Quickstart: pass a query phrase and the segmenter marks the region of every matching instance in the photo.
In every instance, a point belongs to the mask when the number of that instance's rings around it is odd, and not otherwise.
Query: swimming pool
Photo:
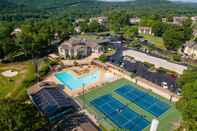
[[[72,90],[80,88],[84,86],[85,88],[85,86],[95,83],[98,79],[99,81],[100,74],[99,70],[96,70],[96,71],[83,75],[78,77],[73,74],[73,73],[69,71],[65,71],[59,72],[55,74],[56,78],[60,81],[66,86],[70,89]]]

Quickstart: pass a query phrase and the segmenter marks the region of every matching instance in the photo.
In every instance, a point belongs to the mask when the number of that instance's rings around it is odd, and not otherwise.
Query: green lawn
[[[150,42],[154,43],[154,45],[158,48],[162,49],[166,49],[166,47],[165,47],[163,39],[160,37],[158,37],[150,35],[143,35],[143,37],[147,40],[152,41]]]
[[[144,110],[138,106],[133,103],[132,103],[121,96],[113,92],[116,89],[120,87],[120,85],[129,84],[134,84],[124,79],[122,79],[115,82],[106,84],[101,87],[99,87],[95,89],[90,90],[90,92],[86,93],[84,96],[82,95],[76,98],[82,104],[83,104],[85,100],[87,110],[91,113],[95,115],[99,121],[100,124],[108,130],[117,129],[117,126],[115,125],[100,112],[91,105],[90,106],[89,102],[100,96],[102,96],[106,94],[112,94],[112,96],[120,101],[124,104],[128,104],[129,108],[142,115],[146,116],[146,119],[150,121],[151,123],[151,121],[154,117],[152,114]],[[171,105],[171,108],[166,112],[160,116],[159,121],[160,121],[159,130],[160,131],[169,130],[167,131],[173,130],[175,124],[179,123],[181,119],[181,116],[179,112],[175,109],[175,105],[167,100],[151,92],[150,94],[156,97],[165,101]],[[148,131],[150,127],[148,127],[144,129],[144,131]],[[145,91],[147,91],[146,90],[142,88],[138,88]]]
[[[29,61],[25,62],[21,62],[8,64],[0,64],[0,73],[7,70],[11,70],[10,69],[14,70],[18,72],[18,75],[12,78],[7,78],[3,76],[0,74],[0,87],[1,89],[0,94],[0,98],[18,98],[26,93],[26,89],[23,85],[24,81],[27,80],[33,79],[34,72],[34,68],[31,62]]]
[[[23,62],[19,62],[6,64],[0,64],[0,89],[1,87],[0,95],[0,99],[3,98],[13,98],[11,99],[19,98],[26,95],[26,90],[31,83],[32,85],[33,80],[35,80],[35,69],[33,63],[32,65],[32,61],[27,61]],[[47,59],[43,59],[45,58],[41,59],[40,59],[37,61],[39,66],[38,67],[39,71],[41,71],[40,74],[41,76],[46,74],[47,70],[45,70],[49,65]],[[8,70],[9,70],[11,69],[18,72],[18,75],[12,78],[7,78],[1,75],[1,72]]]

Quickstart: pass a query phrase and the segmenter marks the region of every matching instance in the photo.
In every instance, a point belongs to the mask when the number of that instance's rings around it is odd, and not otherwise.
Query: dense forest
[[[71,16],[71,14],[75,16],[80,16],[99,15],[107,12],[110,10],[117,10],[117,9],[121,10],[123,9],[132,12],[137,15],[148,15],[152,14],[169,15],[192,15],[197,14],[197,4],[193,4],[173,3],[166,0],[138,0],[130,2],[103,2],[95,0],[46,0],[42,1],[38,0],[1,0],[0,3],[0,20],[6,20],[10,21],[17,20],[23,20],[29,18],[38,19],[43,18],[47,18],[56,14],[55,16],[58,17],[62,17],[61,16],[69,13]]]
[[[54,38],[54,34],[58,33],[61,39],[63,39],[74,33],[74,19],[80,17],[87,18],[98,15],[104,15],[109,17],[108,29],[104,29],[94,22],[93,24],[87,25],[88,22],[80,23],[81,30],[84,32],[104,31],[105,30],[116,32],[116,33],[121,31],[120,29],[125,26],[129,26],[129,22],[128,18],[132,16],[138,16],[142,18],[142,22],[143,26],[149,26],[153,27],[154,33],[159,37],[163,36],[165,43],[170,43],[166,45],[168,49],[173,49],[175,50],[181,46],[182,41],[189,40],[185,36],[185,34],[191,35],[191,29],[185,28],[190,26],[183,26],[185,29],[168,26],[160,22],[162,17],[170,17],[176,15],[193,15],[197,14],[197,6],[190,4],[173,3],[165,0],[139,0],[132,2],[123,2],[119,3],[115,2],[103,2],[92,0],[72,0],[72,2],[67,0],[46,0],[43,2],[36,0],[28,1],[30,0],[4,0],[0,2],[0,11],[0,21],[0,58],[10,59],[8,61],[18,60],[18,56],[20,59],[29,58],[27,59],[37,56],[39,57],[48,54],[49,50],[46,53],[44,49],[54,49],[56,48],[53,45]],[[11,35],[12,31],[19,26],[23,31],[23,32],[15,36]],[[167,29],[171,29],[169,34]],[[176,36],[176,38],[171,38],[171,36]],[[168,35],[173,33],[177,35]],[[129,29],[125,29],[128,33]]]

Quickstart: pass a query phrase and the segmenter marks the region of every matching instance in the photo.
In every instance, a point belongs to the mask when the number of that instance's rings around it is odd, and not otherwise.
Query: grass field
[[[122,80],[114,81],[116,82],[106,84],[101,87],[94,89],[91,90],[83,96],[84,95],[77,97],[77,100],[79,100],[79,102],[83,104],[85,100],[86,107],[89,112],[95,115],[97,119],[102,126],[103,127],[109,130],[116,130],[118,127],[114,124],[108,119],[100,112],[91,105],[90,104],[89,102],[100,96],[102,96],[106,94],[110,94],[122,103],[125,104],[129,104],[128,107],[132,109],[134,111],[146,117],[147,120],[151,121],[154,117],[152,114],[144,110],[138,106],[133,103],[130,102],[121,96],[113,92],[115,90],[121,86],[121,85],[128,84],[134,84],[124,79],[120,79]],[[173,130],[176,125],[181,121],[181,117],[180,113],[176,110],[175,105],[167,100],[151,92],[150,94],[156,97],[165,101],[171,105],[171,108],[166,112],[159,117],[160,124],[159,127],[159,131],[164,131],[169,130],[167,131]],[[148,127],[144,129],[144,131],[148,131],[150,127]],[[138,88],[145,91],[147,91],[146,90],[142,88]]]
[[[32,79],[33,78],[34,70],[32,63],[29,61],[27,62],[22,62],[7,64],[0,64],[0,72],[1,72],[12,69],[18,72],[18,75],[12,78],[7,78],[1,75],[0,76],[0,87],[1,89],[0,94],[0,98],[10,98],[10,97],[14,98],[18,98],[26,93],[26,89],[23,85],[23,82],[26,80]]]
[[[32,61],[26,61],[24,62],[20,62],[5,64],[0,64],[0,99],[5,98],[10,98],[15,99],[23,97],[21,96],[26,96],[26,90],[28,87],[30,82],[31,84],[34,79],[35,81],[35,69],[32,63]],[[1,72],[8,70],[10,70],[10,69],[18,72],[18,75],[14,76],[16,77],[8,78],[1,75]],[[47,65],[46,61],[45,61],[42,59],[41,59],[37,62],[39,62],[39,70],[42,70],[43,67],[44,69]]]
[[[143,37],[147,40],[151,41],[155,46],[156,47],[162,49],[164,49],[165,51],[166,48],[164,44],[164,42],[162,38],[160,37],[158,37],[150,35],[143,35]]]

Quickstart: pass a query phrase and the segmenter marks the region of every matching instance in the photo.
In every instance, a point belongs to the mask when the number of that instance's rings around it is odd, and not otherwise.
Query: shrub
[[[107,60],[107,56],[106,55],[102,55],[97,59],[102,62],[106,62]]]
[[[173,56],[173,60],[177,61],[181,61],[181,55],[177,54],[173,54],[172,58]]]

